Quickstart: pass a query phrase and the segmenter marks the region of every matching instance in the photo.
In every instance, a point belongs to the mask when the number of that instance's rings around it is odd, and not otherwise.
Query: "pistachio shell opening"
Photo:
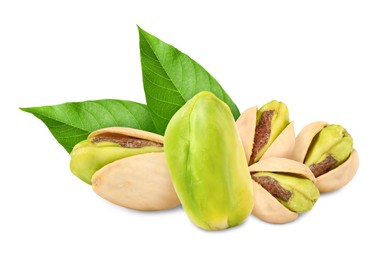
[[[181,203],[176,194],[172,184],[170,175],[165,161],[165,157],[164,153],[148,153],[125,158],[116,161],[105,166],[96,172],[92,178],[92,188],[101,197],[113,203],[127,208],[146,211],[163,210],[175,207]]]
[[[267,222],[277,224],[287,223],[293,221],[298,217],[299,214],[289,209],[285,206],[267,190],[254,180],[253,179],[254,193],[254,208],[252,212],[255,216]],[[263,172],[268,172],[286,174],[310,180],[312,182],[311,186],[317,191],[313,193],[308,193],[313,195],[313,202],[315,203],[319,195],[317,188],[313,184],[315,180],[315,177],[307,166],[301,163],[285,158],[266,158],[250,166],[249,169],[252,174]]]
[[[117,160],[136,155],[157,152],[163,152],[163,137],[156,134],[130,128],[120,127],[111,127],[98,130],[91,133],[87,139],[77,144],[73,149],[71,153],[70,170],[71,168],[72,173],[88,184],[91,184],[91,179],[95,172],[104,166]]]
[[[249,164],[253,164],[250,162],[252,156],[255,138],[256,126],[258,113],[257,106],[253,106],[243,112],[236,122],[237,128],[239,132],[241,138],[245,153],[246,159]],[[295,136],[294,125],[291,121],[280,133],[274,140],[270,140],[271,142],[268,147],[260,157],[260,160],[267,158],[274,157],[278,157],[291,158],[293,151],[295,143]]]
[[[91,133],[88,137],[88,139],[92,139],[98,137],[98,136],[117,135],[127,136],[141,139],[148,140],[158,143],[163,144],[163,140],[164,140],[163,136],[153,133],[137,129],[124,127],[107,127],[109,128],[105,128],[97,130]]]
[[[308,150],[305,158],[304,163],[309,166],[309,167],[315,176],[318,177],[324,174],[337,167],[346,161],[349,157],[353,149],[353,139],[351,135],[340,125],[330,124],[325,127],[314,137]]]
[[[289,123],[289,112],[287,106],[283,102],[279,102],[275,100],[273,100],[265,104],[257,111],[257,115],[255,131],[254,143],[252,153],[249,164],[252,164],[259,161],[263,155],[274,141],[286,127]]]
[[[316,185],[320,192],[331,192],[339,189],[349,183],[355,175],[357,171],[359,164],[359,159],[357,151],[353,149],[347,160],[335,168],[320,175],[316,179]],[[293,153],[292,158],[299,162],[305,162],[305,158],[314,139],[321,130],[329,125],[325,122],[314,122],[304,127],[298,135],[296,139],[295,147]],[[342,150],[342,154],[346,153]],[[347,144],[348,146],[352,144]],[[344,157],[345,155],[341,156]]]
[[[313,182],[309,179],[292,174],[288,173],[260,172],[252,174],[252,179],[258,183],[264,188],[272,195],[282,204],[291,211],[299,213],[304,213],[310,211],[320,196],[320,192]]]

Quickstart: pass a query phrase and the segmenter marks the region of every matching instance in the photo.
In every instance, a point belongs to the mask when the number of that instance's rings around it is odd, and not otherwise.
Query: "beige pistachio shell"
[[[298,214],[289,210],[289,209],[284,206],[266,190],[260,185],[253,180],[254,200],[254,207],[252,213],[257,217],[269,223],[281,224],[294,221],[298,216]],[[307,178],[315,182],[315,177],[307,166],[301,163],[289,159],[272,157],[264,159],[248,167],[250,172],[260,172],[264,171],[295,174],[297,176]]]
[[[280,134],[266,151],[261,158],[261,160],[268,158],[277,157],[281,157],[289,159],[291,159],[294,150],[295,142],[295,135],[294,124],[295,123],[291,122],[290,123]]]
[[[178,206],[180,202],[173,187],[166,163],[164,152],[159,153],[150,153],[133,156],[116,161],[105,166],[96,172],[92,178],[92,186],[94,191],[103,198],[115,204],[128,208],[147,211],[168,209]]]
[[[93,138],[97,136],[102,135],[114,134],[128,136],[146,140],[162,143],[164,139],[163,136],[153,133],[145,131],[132,128],[122,127],[107,127],[109,128],[105,128],[97,130],[91,133],[88,137],[88,139]]]
[[[315,177],[308,167],[302,163],[290,159],[273,157],[274,158],[267,158],[256,163],[248,167],[250,172],[259,172],[266,171],[284,173],[288,173],[293,174],[299,177],[304,177],[316,182]]]
[[[297,213],[291,211],[284,206],[266,190],[259,184],[252,180],[253,184],[254,200],[254,207],[252,213],[257,217],[269,223],[278,224],[288,223],[294,221],[298,217]]]
[[[256,125],[257,110],[258,110],[257,106],[253,106],[242,113],[236,122],[237,129],[238,129],[244,149],[246,158],[248,163],[250,159],[252,152],[254,141]],[[294,125],[292,121],[280,134],[274,141],[271,145],[263,155],[260,160],[267,158],[274,157],[278,157],[291,158],[293,151],[295,143],[295,136]]]
[[[326,122],[318,121],[319,122],[314,122],[310,124],[309,124],[303,128],[296,138],[295,145],[294,149],[293,150],[292,159],[299,162],[303,162],[308,151],[311,143],[313,139],[327,124]]]
[[[244,149],[247,162],[249,162],[252,152],[255,134],[256,121],[257,111],[258,110],[257,106],[253,106],[242,113],[238,119],[237,118],[236,124]]]
[[[320,176],[316,179],[316,185],[320,192],[331,192],[341,188],[341,187],[345,186],[348,182],[352,180],[356,173],[359,165],[359,157],[357,152],[354,148],[349,158],[342,164],[336,168],[332,170],[327,173]]]

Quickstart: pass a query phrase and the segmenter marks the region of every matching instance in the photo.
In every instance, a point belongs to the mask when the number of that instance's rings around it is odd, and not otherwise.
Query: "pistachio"
[[[251,178],[249,173],[243,148],[232,114],[228,106],[211,93],[205,91],[197,94],[178,110],[169,123],[165,133],[165,151],[168,167],[170,171],[174,187],[183,207],[191,221],[198,226],[207,230],[220,230],[238,225],[245,221],[253,207],[253,195]]]
[[[70,169],[74,174],[86,183],[91,184],[91,179],[94,173],[101,168],[106,165],[117,160],[131,156],[148,153],[157,152],[163,152],[163,137],[155,134],[135,129],[120,127],[112,127],[98,130],[91,133],[88,137],[88,139],[77,144],[72,150],[71,155]]]
[[[353,149],[353,142],[352,138],[346,130],[342,126],[338,125],[327,125],[315,136],[311,143],[306,155],[304,163],[309,166],[314,175],[317,177],[340,165],[346,161],[350,155]]]
[[[271,223],[285,223],[293,221],[298,217],[298,213],[303,213],[311,210],[318,199],[320,195],[318,190],[314,183],[315,179],[309,168],[303,164],[289,159],[281,158],[266,158],[250,166],[249,168],[252,177],[254,189],[254,197],[255,201],[254,205],[253,214],[264,221]]]
[[[180,202],[173,187],[168,169],[166,165],[164,153],[151,153],[136,155],[122,159],[116,161],[107,165],[96,172],[92,178],[92,186],[94,191],[103,198],[115,204],[128,208],[147,211],[154,210],[162,210],[176,207]]]
[[[273,157],[279,157],[290,158],[292,153],[295,141],[295,135],[293,122],[289,123],[289,114],[287,106],[283,103],[274,100],[264,105],[258,110],[256,106],[250,108],[243,113],[241,115],[237,121],[237,125],[243,145],[248,165],[255,163],[262,159]]]
[[[88,136],[88,139],[81,142],[75,146],[71,154],[71,162],[70,164],[72,172],[81,179],[92,185],[93,190],[101,197],[115,204],[128,208],[139,210],[161,210],[176,207],[180,202],[174,190],[165,160],[165,155],[163,151],[163,137],[159,135],[135,129],[120,127],[111,127],[95,131]]]
[[[290,210],[298,213],[302,213],[311,210],[317,200],[319,196],[319,191],[311,180],[304,178],[289,175],[289,173],[285,174],[266,172],[260,172],[252,175],[252,179],[261,185],[265,189],[273,195],[281,203]]]
[[[329,125],[324,122],[315,122],[303,128],[296,139],[296,145],[293,154],[293,159],[297,161],[302,162],[309,167],[317,179],[316,184],[321,192],[327,192],[334,191],[346,185],[353,178],[357,171],[359,163],[357,151],[353,149],[353,140],[350,134],[340,125]]]

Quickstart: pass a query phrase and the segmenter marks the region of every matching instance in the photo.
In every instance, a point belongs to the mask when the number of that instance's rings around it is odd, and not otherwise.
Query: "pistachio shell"
[[[266,190],[260,185],[254,181],[253,182],[254,201],[255,201],[254,207],[252,213],[257,217],[267,222],[277,224],[281,224],[291,222],[295,220],[298,216],[298,214],[289,210],[284,206]]]
[[[252,153],[252,149],[254,141],[255,132],[256,124],[257,110],[258,110],[257,106],[253,106],[242,113],[238,119],[237,118],[236,124],[244,149],[247,162],[249,162]]]
[[[162,210],[176,207],[180,202],[173,187],[168,169],[165,160],[165,154],[161,152],[159,153],[152,153],[137,155],[118,160],[105,166],[96,172],[92,178],[92,186],[94,191],[103,198],[115,204],[128,208],[147,211],[156,210]]]
[[[257,106],[253,106],[242,113],[236,122],[236,124],[244,149],[247,162],[249,162],[252,152],[254,141],[256,125],[257,110],[258,110]],[[260,160],[267,158],[274,157],[278,157],[291,158],[294,149],[295,141],[295,136],[294,125],[292,121],[279,135],[273,142],[269,148],[264,153]]]
[[[278,158],[274,157],[272,158],[268,158],[260,161],[248,167],[250,172],[255,172],[268,171],[273,172],[288,173],[293,174],[299,177],[304,177],[316,182],[316,180],[309,168],[305,165],[296,161],[284,158]]]
[[[357,171],[359,164],[359,159],[357,151],[354,149],[351,154],[347,161],[342,164],[336,168],[320,176],[316,180],[316,185],[320,192],[331,192],[336,190],[346,185],[355,175]]]
[[[275,157],[281,157],[289,159],[291,159],[294,150],[295,140],[295,135],[294,124],[295,123],[291,122],[290,123],[280,134],[266,151],[261,158],[261,160],[268,158]]]
[[[292,156],[292,159],[299,162],[303,162],[311,143],[313,139],[327,124],[326,122],[318,121],[319,122],[314,122],[304,127],[301,131],[296,138],[295,145]]]
[[[90,139],[103,134],[115,134],[134,137],[141,139],[149,140],[154,142],[163,143],[163,136],[153,133],[145,131],[132,128],[122,127],[107,127],[109,128],[105,128],[97,130],[91,133],[88,137],[88,139]]]

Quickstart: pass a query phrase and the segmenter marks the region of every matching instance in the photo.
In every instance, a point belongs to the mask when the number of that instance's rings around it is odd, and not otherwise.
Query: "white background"
[[[388,1],[194,1],[187,3],[179,1],[6,1],[0,0],[0,86],[1,92],[0,163],[0,259],[203,259],[325,259],[358,258],[363,259],[390,259],[388,236],[390,231],[389,194],[390,181],[389,162],[389,96],[385,92],[390,86],[390,10]],[[336,192],[322,196],[312,211],[290,224],[282,225],[267,224],[252,216],[241,226],[220,232],[206,232],[191,224],[181,207],[169,211],[149,213],[124,209],[104,201],[93,192],[90,187],[72,175],[68,167],[69,155],[55,140],[42,122],[31,115],[20,111],[18,107],[50,105],[66,102],[110,98],[144,101],[136,24],[186,53],[201,64],[216,78],[237,104],[241,111],[252,105],[261,105],[273,99],[284,101],[288,106],[297,132],[306,124],[319,120],[342,124],[353,136],[361,161],[357,175],[348,186]]]

